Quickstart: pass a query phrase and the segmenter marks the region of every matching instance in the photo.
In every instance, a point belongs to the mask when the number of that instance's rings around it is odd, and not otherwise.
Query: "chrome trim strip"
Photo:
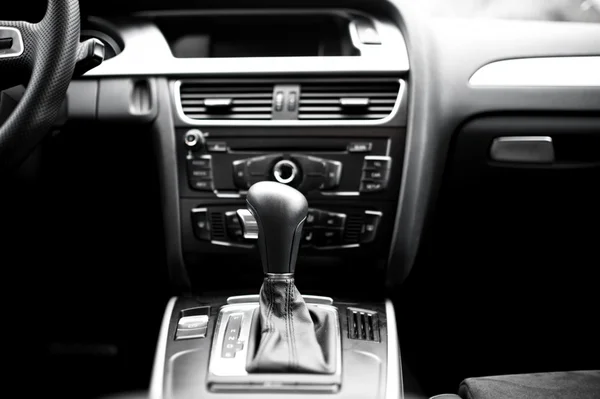
[[[351,191],[344,192],[340,191],[338,192],[321,192],[322,195],[327,196],[359,196],[360,194],[360,192],[356,191],[357,192]]]
[[[173,83],[173,102],[178,116],[181,121],[189,125],[196,126],[372,126],[383,125],[391,121],[400,110],[406,91],[406,82],[402,79],[398,79],[400,86],[394,107],[389,115],[384,118],[375,120],[195,120],[186,116],[183,112],[179,91],[181,86],[182,81],[178,80]]]
[[[12,45],[9,49],[0,50],[0,58],[11,58],[20,56],[24,50],[24,46],[22,37],[21,32],[17,28],[11,27],[6,27],[0,26],[0,37],[3,39],[13,39]]]
[[[259,294],[250,294],[252,295],[247,295],[233,296],[228,298],[227,301],[228,304],[235,304],[253,302],[259,302]],[[306,303],[320,304],[329,305],[333,305],[333,299],[329,297],[312,295],[302,295]]]
[[[389,299],[385,301],[387,328],[387,369],[386,384],[385,399],[398,399],[404,397],[403,390],[403,386],[400,361],[400,354],[399,350],[395,311],[392,303]]]
[[[224,241],[212,240],[209,242],[214,245],[237,248],[249,249],[253,249],[255,245],[251,244],[244,244],[228,242]]]
[[[489,153],[491,159],[498,162],[521,163],[539,164],[542,163],[551,163],[555,161],[555,152],[552,138],[548,136],[507,136],[505,137],[498,137],[494,139],[491,145]]]
[[[573,57],[557,57],[523,58],[498,61],[485,65],[476,71],[469,79],[469,85],[475,87],[600,87],[600,56],[575,56]]]
[[[380,216],[380,217],[383,216],[383,213],[379,211],[375,211],[367,210],[364,212],[366,214]]]
[[[356,243],[358,244],[352,244],[333,246],[318,247],[316,246],[311,248],[318,250],[327,250],[344,249],[359,248],[360,246],[360,244]]]
[[[207,208],[194,208],[190,211],[193,213],[205,213],[207,212]]]
[[[164,387],[164,381],[165,377],[164,372],[164,368],[166,360],[166,351],[169,339],[169,329],[171,317],[178,297],[172,297],[167,304],[165,310],[160,329],[151,379],[149,397],[151,399],[163,399]]]

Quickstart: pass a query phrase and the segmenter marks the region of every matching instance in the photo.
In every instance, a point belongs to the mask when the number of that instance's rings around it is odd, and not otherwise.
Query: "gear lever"
[[[333,365],[326,360],[331,358],[330,334],[334,334],[334,330],[331,326],[331,320],[317,310],[309,310],[302,297],[295,286],[293,278],[303,225],[308,211],[308,205],[305,197],[293,188],[276,182],[260,182],[253,185],[248,191],[247,204],[250,211],[256,220],[258,231],[258,243],[265,276],[260,294],[260,314],[255,322],[260,330],[260,341],[252,346],[256,348],[246,370],[251,373],[271,372],[314,373],[329,374],[333,372]]]
[[[303,225],[308,212],[308,204],[306,198],[298,191],[291,187],[278,183],[265,181],[254,184],[249,190],[247,197],[247,205],[257,222],[259,231],[258,242],[264,274],[293,274],[297,257]]]

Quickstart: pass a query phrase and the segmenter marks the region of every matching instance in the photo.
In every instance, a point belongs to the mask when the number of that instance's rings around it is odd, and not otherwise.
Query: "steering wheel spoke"
[[[25,93],[9,116],[0,126],[0,173],[15,167],[23,161],[48,132],[63,102],[75,68],[79,46],[80,27],[79,0],[47,0],[46,14],[40,22],[33,24],[21,21],[0,21],[0,38],[8,39],[1,44],[5,49],[0,52],[0,80],[14,85],[21,83],[26,83]]]
[[[32,71],[37,42],[37,25],[19,21],[0,21],[0,88],[11,86],[25,82],[25,81]]]

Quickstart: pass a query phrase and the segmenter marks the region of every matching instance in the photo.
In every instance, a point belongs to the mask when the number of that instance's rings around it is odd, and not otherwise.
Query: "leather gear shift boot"
[[[258,318],[256,313],[253,322],[256,332],[250,341],[247,371],[251,373],[308,373],[331,374],[335,372],[335,337],[336,331],[333,317],[326,311],[313,307],[309,309],[295,286],[293,277],[265,277],[260,294],[260,307]]]

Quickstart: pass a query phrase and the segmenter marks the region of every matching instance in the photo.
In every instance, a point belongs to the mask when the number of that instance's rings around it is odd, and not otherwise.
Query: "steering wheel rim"
[[[0,127],[0,173],[19,165],[48,132],[57,115],[65,96],[75,68],[80,32],[79,0],[48,0],[46,14],[40,22],[34,24],[22,21],[0,21],[0,39],[8,37],[12,38],[10,50],[0,50],[0,78],[4,86],[28,83],[24,95],[11,114]]]

